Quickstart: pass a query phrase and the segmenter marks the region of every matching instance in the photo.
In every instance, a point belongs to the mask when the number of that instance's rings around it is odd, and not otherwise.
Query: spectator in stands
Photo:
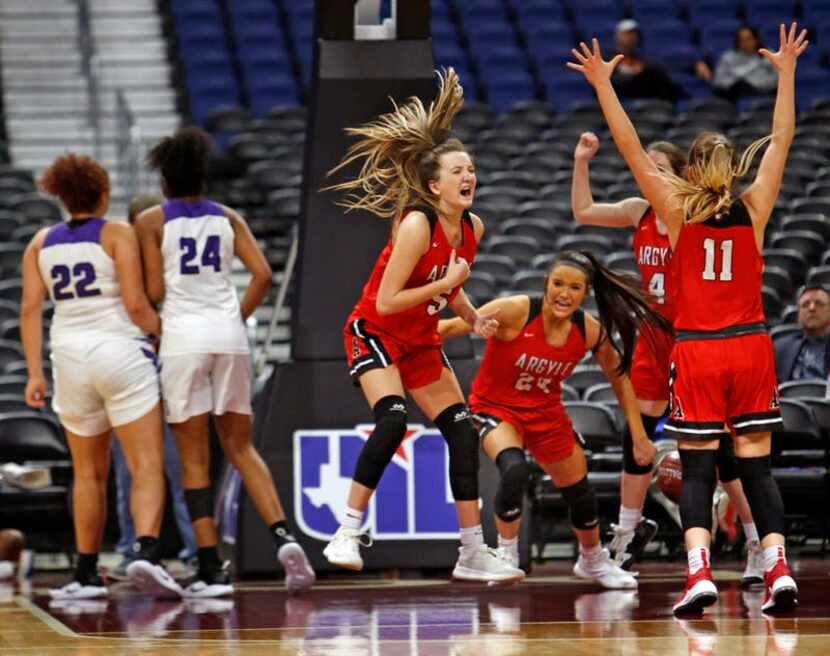
[[[641,52],[642,36],[638,22],[632,19],[624,19],[617,25],[614,38],[617,51],[624,56],[612,75],[611,82],[618,94],[625,98],[656,98],[675,102],[682,93],[662,67],[655,63],[644,59]]]
[[[806,379],[826,379],[830,370],[830,291],[822,285],[812,284],[802,288],[798,296],[798,322],[803,332],[785,336],[775,341],[776,368],[779,382]]]
[[[164,430],[164,470],[170,486],[175,520],[183,545],[178,557],[186,565],[182,578],[188,578],[195,574],[195,562],[198,550],[192,528],[181,484],[181,465],[177,449],[170,430],[165,423]],[[114,441],[112,450],[114,474],[117,493],[117,513],[120,531],[120,538],[115,550],[122,555],[122,560],[116,568],[108,573],[109,577],[116,580],[127,580],[126,570],[133,558],[132,547],[135,533],[129,503],[131,483],[131,477],[123,452],[118,441]],[[159,195],[145,194],[134,197],[129,206],[128,222],[132,225],[139,213],[163,202]]]
[[[733,50],[725,51],[718,62],[712,83],[715,94],[734,102],[743,97],[756,95],[772,95],[777,85],[778,75],[771,63],[757,51],[763,47],[757,31],[752,27],[744,25],[736,30]]]

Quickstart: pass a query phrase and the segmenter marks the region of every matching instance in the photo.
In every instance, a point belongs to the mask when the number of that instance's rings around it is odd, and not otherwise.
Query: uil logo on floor
[[[448,476],[448,449],[439,431],[416,424],[410,424],[405,438],[383,475],[366,514],[362,530],[370,531],[374,540],[413,539],[458,539],[458,526]],[[352,429],[298,430],[293,434],[294,476],[294,513],[299,529],[307,535],[322,540],[329,540],[337,529],[339,517],[344,510],[352,475],[361,449],[374,428],[373,424],[361,424]]]

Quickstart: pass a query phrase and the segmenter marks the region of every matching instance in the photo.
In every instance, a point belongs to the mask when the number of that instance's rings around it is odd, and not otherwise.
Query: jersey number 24
[[[200,273],[200,269],[199,265],[191,263],[197,258],[198,252],[198,245],[196,239],[188,237],[181,237],[180,242],[181,255],[180,264],[180,273],[184,275],[195,275]],[[205,267],[212,267],[215,272],[221,271],[221,263],[220,248],[221,244],[219,235],[209,235],[206,240],[201,256],[201,265]]]

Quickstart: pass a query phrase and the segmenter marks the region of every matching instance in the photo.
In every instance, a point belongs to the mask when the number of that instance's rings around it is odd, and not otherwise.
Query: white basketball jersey
[[[178,199],[163,203],[164,228],[161,248],[164,266],[165,296],[161,313],[162,325],[161,356],[194,353],[249,353],[246,331],[240,313],[239,301],[231,277],[231,269],[234,257],[234,232],[229,219],[219,205],[205,199],[191,204]]]
[[[50,228],[40,250],[38,264],[43,281],[55,306],[50,333],[50,341],[53,348],[66,345],[76,346],[108,336],[121,338],[142,336],[142,332],[130,319],[124,307],[113,261],[101,246],[101,232],[106,220],[99,218],[90,218],[56,225]]]

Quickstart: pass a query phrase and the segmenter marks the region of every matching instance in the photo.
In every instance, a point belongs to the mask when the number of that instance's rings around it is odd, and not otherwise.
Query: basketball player
[[[494,500],[500,555],[517,567],[519,521],[529,474],[525,456],[526,448],[559,489],[569,508],[573,529],[579,543],[579,558],[573,570],[576,576],[597,581],[606,588],[637,588],[636,578],[616,565],[600,542],[597,503],[587,477],[586,457],[561,400],[561,384],[590,349],[610,380],[631,429],[632,458],[641,465],[653,461],[655,450],[644,429],[634,392],[626,373],[631,367],[638,318],[670,331],[670,323],[655,312],[632,284],[599,264],[591,254],[567,251],[556,256],[545,278],[543,298],[537,300],[523,294],[491,300],[480,311],[499,315],[499,329],[488,342],[481,365],[472,385],[470,407],[487,455],[496,462],[500,472],[500,484]],[[439,322],[439,332],[443,338],[469,334],[473,327],[460,318]],[[600,310],[598,321],[579,308],[592,287]],[[607,337],[619,332],[622,346]]]
[[[704,132],[691,144],[688,170],[683,178],[659,169],[647,156],[609,81],[619,57],[604,62],[595,39],[592,52],[585,43],[573,53],[578,62],[567,66],[582,72],[592,85],[616,143],[645,196],[667,226],[677,284],[676,342],[670,362],[670,415],[664,431],[677,437],[683,468],[681,510],[689,567],[685,590],[673,608],[676,614],[699,613],[718,599],[709,566],[712,492],[714,488],[718,440],[733,433],[739,474],[757,525],[765,562],[765,598],[761,608],[766,612],[788,611],[797,605],[797,588],[786,562],[784,540],[784,510],[780,493],[770,471],[771,431],[782,428],[771,342],[765,327],[761,296],[762,250],[765,228],[780,189],[785,163],[795,130],[795,72],[797,57],[807,48],[806,29],[797,35],[795,22],[788,30],[781,24],[779,51],[759,50],[780,73],[771,135],[752,144],[740,159],[728,139],[722,134]],[[768,143],[755,179],[739,196],[733,192],[758,150]]]
[[[489,338],[496,330],[495,318],[475,311],[462,289],[484,230],[482,221],[470,211],[476,186],[475,167],[462,142],[448,138],[452,119],[463,104],[463,92],[455,72],[450,68],[442,79],[439,95],[428,109],[416,98],[350,133],[360,137],[337,168],[362,160],[359,177],[332,188],[359,192],[343,203],[346,208],[365,210],[392,221],[390,239],[377,260],[370,277],[344,328],[345,351],[352,378],[361,388],[375,417],[375,428],[359,456],[341,525],[323,553],[331,563],[353,570],[362,570],[363,562],[359,552],[360,528],[364,512],[384,470],[405,436],[407,424],[405,390],[442,433],[449,446],[449,477],[458,515],[462,544],[453,574],[456,578],[487,581],[519,580],[525,573],[497,557],[483,542],[478,502],[478,439],[457,380],[441,348],[437,329],[439,312],[447,307],[466,320],[478,334]]]
[[[209,421],[212,414],[224,453],[242,477],[247,492],[270,529],[277,556],[286,571],[285,585],[291,590],[309,588],[316,578],[303,551],[290,532],[271,474],[251,443],[251,365],[245,322],[264,298],[271,283],[271,268],[242,217],[235,211],[202,197],[211,145],[208,135],[197,128],[184,128],[160,141],[147,156],[150,165],[161,172],[161,187],[167,201],[140,214],[136,223],[142,250],[148,294],[153,304],[163,303],[161,313],[164,336],[160,346],[161,380],[166,419],[174,434],[181,457],[182,485],[198,548],[198,579],[184,590],[187,597],[216,597],[233,593],[229,578],[217,554],[217,533],[213,517],[214,506],[209,475]],[[253,277],[240,303],[231,278],[231,265],[236,255]]]
[[[160,320],[144,294],[139,246],[132,228],[125,223],[102,219],[108,208],[110,188],[107,172],[91,158],[70,153],[57,158],[44,173],[39,185],[44,191],[61,199],[72,220],[40,230],[32,239],[23,256],[23,293],[21,307],[21,334],[29,374],[24,397],[30,407],[43,408],[47,385],[42,366],[42,306],[47,294],[55,306],[50,335],[54,382],[53,405],[66,434],[74,468],[73,507],[78,555],[72,582],[49,593],[56,599],[78,599],[104,596],[108,593],[97,573],[97,561],[105,524],[111,436],[113,428],[121,444],[133,480],[131,504],[137,538],[133,546],[134,559],[126,573],[135,586],[161,597],[181,597],[181,588],[159,564],[158,539],[164,504],[163,454],[159,387],[155,353],[151,342],[160,334]]]
[[[671,253],[667,228],[644,198],[633,197],[614,203],[594,203],[589,178],[589,163],[599,149],[599,141],[594,133],[583,133],[575,149],[571,199],[574,216],[579,224],[621,228],[634,227],[633,248],[644,287],[652,302],[652,308],[668,320],[673,321],[676,313],[673,283],[670,271]],[[642,510],[652,477],[653,463],[641,466],[634,462],[631,452],[630,436],[626,427],[624,434],[624,469],[621,481],[621,504],[618,524],[613,525],[614,535],[610,547],[617,563],[624,569],[629,569],[658,529],[656,522],[642,517]],[[639,339],[634,353],[631,379],[647,433],[653,440],[658,422],[668,407],[669,359],[674,343],[673,332],[649,331],[650,339]],[[747,542],[747,562],[742,578],[743,586],[763,582],[763,556],[755,525],[739,479],[731,444],[724,439],[719,446],[718,474],[741,519]],[[673,144],[659,140],[645,148],[649,158],[660,168],[682,176],[686,167],[686,156]]]

